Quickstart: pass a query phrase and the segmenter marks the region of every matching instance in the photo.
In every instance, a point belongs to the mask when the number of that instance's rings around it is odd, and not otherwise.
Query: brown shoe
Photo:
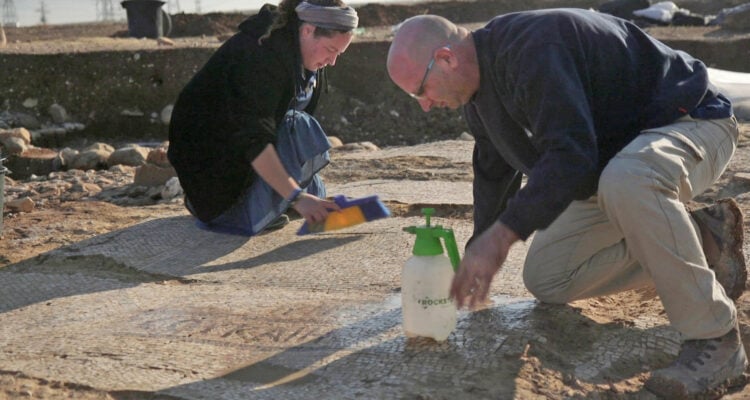
[[[704,252],[709,266],[714,272],[718,281],[724,289],[728,297],[735,301],[744,292],[747,275],[745,260],[742,248],[743,244],[743,215],[738,205],[734,199],[729,198],[719,200],[715,204],[691,211],[691,215],[700,228]]]
[[[700,340],[689,340],[684,342],[677,360],[668,367],[654,371],[646,382],[644,387],[653,393],[666,399],[716,399],[724,395],[728,388],[744,385],[747,381],[746,369],[749,364],[740,337],[738,328],[734,327],[730,332],[719,338]]]

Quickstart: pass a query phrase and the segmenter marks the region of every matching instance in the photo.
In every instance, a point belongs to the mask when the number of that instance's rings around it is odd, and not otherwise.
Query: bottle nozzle
[[[431,226],[430,222],[431,216],[432,215],[434,214],[435,210],[434,208],[424,208],[423,207],[422,212],[426,219],[426,227],[430,227]]]

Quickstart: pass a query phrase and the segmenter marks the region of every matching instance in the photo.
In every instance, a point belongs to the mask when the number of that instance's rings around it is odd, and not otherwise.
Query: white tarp
[[[720,92],[729,98],[733,104],[735,114],[739,120],[750,121],[750,73],[747,73],[708,68],[709,78],[712,83],[719,88]]]
[[[673,2],[669,1],[665,1],[654,4],[646,9],[637,10],[633,11],[633,15],[665,23],[670,23],[675,13],[681,9]]]

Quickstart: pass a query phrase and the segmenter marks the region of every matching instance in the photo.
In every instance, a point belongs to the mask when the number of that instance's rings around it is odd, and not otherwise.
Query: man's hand
[[[492,226],[475,239],[468,247],[460,265],[458,272],[453,280],[449,296],[456,302],[458,309],[467,304],[469,308],[473,308],[487,301],[490,286],[494,277],[506,259],[511,245],[519,239],[518,235],[500,222],[495,222]]]

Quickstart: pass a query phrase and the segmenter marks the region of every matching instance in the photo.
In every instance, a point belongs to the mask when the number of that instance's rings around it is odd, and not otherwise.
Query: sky
[[[60,24],[96,21],[98,17],[102,14],[101,10],[105,10],[104,5],[111,4],[116,19],[125,20],[125,12],[120,0],[0,0],[0,21],[7,22],[8,9],[14,8],[18,21],[21,26],[37,25],[41,23],[43,8],[47,24]],[[171,14],[179,12],[194,13],[199,9],[202,13],[225,11],[242,11],[257,10],[265,3],[279,4],[277,0],[165,0],[163,8]],[[353,5],[367,3],[367,0],[357,0],[346,2]],[[377,0],[378,3],[391,2],[398,2],[398,0]]]

